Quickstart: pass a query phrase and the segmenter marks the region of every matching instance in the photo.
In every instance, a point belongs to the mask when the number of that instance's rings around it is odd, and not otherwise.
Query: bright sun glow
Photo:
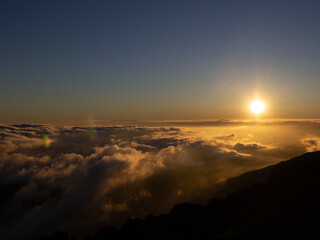
[[[252,102],[250,106],[251,111],[256,114],[258,114],[264,111],[265,110],[265,106],[264,103],[258,100],[256,100]]]

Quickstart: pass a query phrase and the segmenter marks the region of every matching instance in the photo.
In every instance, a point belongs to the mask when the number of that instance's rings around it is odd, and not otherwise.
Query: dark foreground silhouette
[[[186,203],[175,205],[170,213],[157,216],[150,215],[144,219],[128,219],[120,229],[111,226],[100,228],[91,239],[97,240],[108,239],[127,239],[131,238],[144,239],[320,239],[320,152],[314,152],[305,154],[287,161],[233,179],[231,186],[238,182],[252,180],[251,186],[230,194],[224,199],[212,199],[206,206]],[[52,235],[42,238],[42,240],[69,239],[67,232],[58,232]],[[250,182],[245,184],[249,186]]]

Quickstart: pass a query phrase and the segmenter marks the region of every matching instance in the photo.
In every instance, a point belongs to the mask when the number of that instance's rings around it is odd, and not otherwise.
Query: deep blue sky
[[[257,97],[265,101],[269,110],[266,117],[277,118],[320,118],[319,100],[320,77],[320,1],[205,1],[201,0],[187,1],[78,1],[11,1],[0,1],[1,36],[0,41],[0,82],[0,121],[58,121],[86,119],[90,117],[96,119],[151,119],[155,120],[174,119],[248,118],[247,107],[249,101]]]

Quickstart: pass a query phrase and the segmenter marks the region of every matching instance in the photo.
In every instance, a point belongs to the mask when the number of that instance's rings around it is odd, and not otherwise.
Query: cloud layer
[[[141,127],[131,126],[97,127],[93,128],[79,127],[32,125],[23,124],[21,125],[0,125],[0,159],[1,217],[0,238],[26,239],[40,236],[49,232],[63,229],[83,235],[93,232],[103,225],[112,224],[120,225],[128,217],[138,216],[143,217],[149,213],[160,214],[166,212],[175,204],[181,202],[204,202],[210,199],[217,184],[230,177],[271,164],[281,159],[279,149],[274,146],[240,138],[234,132],[209,138],[193,135],[181,128],[165,127]],[[308,147],[316,145],[310,140],[305,140],[301,143]],[[45,147],[45,135],[47,140],[51,139],[49,146]],[[270,158],[262,157],[266,155]]]

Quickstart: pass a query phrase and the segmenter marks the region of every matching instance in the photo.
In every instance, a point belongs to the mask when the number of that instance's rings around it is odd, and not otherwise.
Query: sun
[[[250,108],[253,113],[258,114],[264,111],[265,109],[265,104],[262,102],[258,100],[253,101],[250,105]]]

